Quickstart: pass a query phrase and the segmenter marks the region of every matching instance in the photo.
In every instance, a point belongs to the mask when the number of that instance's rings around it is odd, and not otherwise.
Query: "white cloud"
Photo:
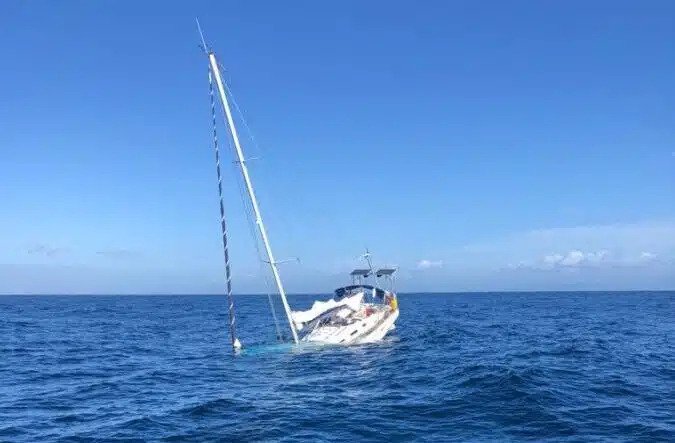
[[[54,257],[58,255],[61,255],[67,252],[66,248],[57,247],[53,247],[43,244],[38,244],[29,248],[26,252],[30,255],[39,255],[49,257]]]
[[[639,257],[640,261],[646,262],[649,261],[656,259],[657,255],[653,253],[645,251],[642,251]]]
[[[580,265],[585,259],[586,255],[585,253],[579,250],[572,250],[567,253],[559,263],[562,266],[568,266],[572,267]]]
[[[563,267],[567,267],[571,268],[575,267],[597,265],[605,262],[609,255],[608,251],[604,250],[593,252],[586,252],[576,249],[563,254],[557,253],[544,256],[539,262],[531,265],[530,267],[548,269]]]
[[[675,285],[675,219],[666,220],[542,229],[517,232],[456,248],[440,250],[429,250],[423,254],[436,258],[416,261],[409,268],[425,273],[424,280],[413,272],[402,287],[409,285],[415,289],[482,290],[597,289],[672,289]],[[431,264],[442,261],[442,267],[430,270]]]
[[[422,259],[424,260],[420,260],[417,264],[417,269],[423,269],[442,268],[443,266],[443,261],[441,260],[434,260]]]
[[[626,266],[640,266],[655,260],[657,255],[651,252],[643,251],[638,254],[621,254],[604,250],[586,252],[576,249],[563,253],[556,253],[548,254],[538,259],[527,261],[521,261],[514,265],[508,265],[507,268],[514,269],[534,269],[543,270],[585,268],[592,268]]]
[[[468,245],[458,251],[451,252],[448,257],[457,257],[457,261],[445,262],[445,268],[457,266],[472,266],[479,267],[490,266],[494,269],[501,269],[509,263],[528,264],[561,264],[569,266],[593,263],[598,265],[614,262],[636,262],[642,255],[642,262],[650,261],[657,257],[659,261],[675,261],[675,221],[661,221],[629,224],[616,224],[543,229],[514,233],[508,236],[477,244]]]

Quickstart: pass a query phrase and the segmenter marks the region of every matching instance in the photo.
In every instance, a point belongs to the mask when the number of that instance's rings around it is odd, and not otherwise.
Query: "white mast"
[[[213,52],[209,51],[208,55],[211,68],[215,77],[222,104],[234,143],[235,149],[239,164],[252,205],[257,225],[265,248],[271,270],[282,301],[292,334],[295,343],[298,343],[298,336],[291,316],[291,312],[277,266],[277,262],[275,261],[254,191],[250,177],[231,112],[229,104],[221,77],[217,61]]]

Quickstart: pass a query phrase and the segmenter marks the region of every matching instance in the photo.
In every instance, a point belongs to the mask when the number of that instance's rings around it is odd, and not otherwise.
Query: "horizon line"
[[[460,294],[497,294],[501,293],[514,294],[549,293],[606,293],[610,292],[617,293],[656,292],[675,292],[675,289],[651,289],[587,290],[579,289],[581,290],[489,290],[461,291],[425,291],[417,292],[413,291],[397,292],[396,295],[437,295]],[[224,293],[0,293],[0,297],[7,296],[112,296],[224,296],[228,296]],[[332,292],[328,293],[312,292],[303,292],[301,293],[289,293],[286,295],[295,296],[303,296],[332,295]],[[249,293],[232,294],[235,296],[254,296],[279,295],[276,293],[267,293],[253,292]]]

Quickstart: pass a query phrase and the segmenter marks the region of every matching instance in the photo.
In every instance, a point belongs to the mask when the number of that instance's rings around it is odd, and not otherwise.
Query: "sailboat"
[[[394,291],[394,275],[397,268],[385,267],[374,271],[370,258],[370,254],[367,250],[363,257],[368,261],[368,269],[356,269],[351,272],[352,284],[335,290],[333,299],[326,301],[316,301],[309,310],[292,312],[292,318],[297,330],[304,332],[302,340],[308,342],[343,345],[372,343],[382,340],[394,327],[399,314],[397,297]],[[368,283],[368,279],[374,279],[374,285]]]
[[[370,343],[381,340],[392,330],[399,315],[397,296],[394,290],[395,267],[385,267],[374,271],[369,251],[364,256],[368,263],[368,269],[356,269],[351,272],[352,284],[337,289],[331,299],[324,301],[315,301],[310,309],[302,311],[292,311],[286,293],[263,219],[232,113],[227,90],[221,76],[220,65],[214,52],[207,46],[198,19],[197,24],[203,49],[209,61],[208,75],[209,79],[213,128],[213,145],[215,150],[220,208],[222,242],[223,246],[231,341],[233,349],[237,350],[243,347],[237,336],[227,233],[223,200],[220,155],[216,126],[216,103],[213,86],[214,78],[219,99],[234,149],[237,164],[243,180],[259,237],[262,242],[267,259],[284,311],[293,342],[297,344],[304,342],[343,345]]]

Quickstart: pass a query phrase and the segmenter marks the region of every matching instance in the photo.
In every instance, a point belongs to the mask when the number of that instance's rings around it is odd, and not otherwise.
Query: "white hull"
[[[327,325],[318,327],[303,337],[302,341],[316,343],[343,345],[349,345],[370,343],[380,341],[385,337],[387,333],[394,329],[396,320],[399,314],[398,309],[392,310],[388,308],[379,310],[368,316],[355,319],[351,324],[344,326]]]

